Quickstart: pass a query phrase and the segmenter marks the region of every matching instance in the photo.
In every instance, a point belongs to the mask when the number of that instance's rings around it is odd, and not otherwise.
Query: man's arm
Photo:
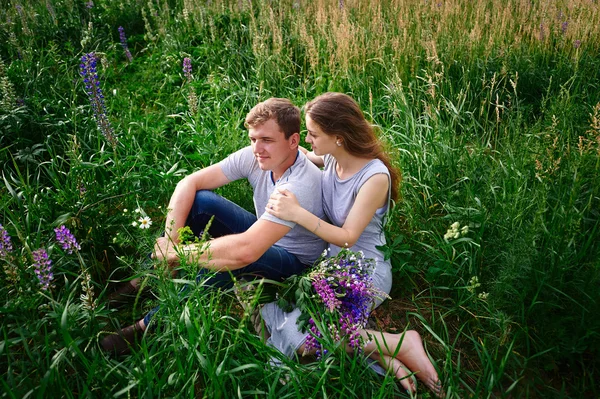
[[[187,176],[178,183],[171,197],[168,207],[168,212],[165,227],[165,234],[174,243],[179,243],[178,229],[184,226],[187,217],[190,211],[194,201],[197,190],[211,190],[228,184],[230,181],[223,172],[219,164],[214,164],[191,174]]]
[[[196,244],[187,245],[182,247],[176,248],[169,244],[167,237],[162,237],[157,240],[157,258],[165,255],[170,266],[176,266],[180,261],[178,251],[183,253],[189,262],[194,262],[213,271],[225,271],[238,269],[246,266],[257,260],[272,246],[291,230],[288,226],[264,220],[258,220],[246,232],[219,237],[211,240],[208,246]]]

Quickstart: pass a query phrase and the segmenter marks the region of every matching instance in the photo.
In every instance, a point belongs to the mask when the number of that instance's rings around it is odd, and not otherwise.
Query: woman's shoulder
[[[386,166],[381,160],[377,159],[372,159],[364,165],[361,171],[363,175],[371,176],[375,174],[379,174],[382,173],[387,175],[391,174]]]

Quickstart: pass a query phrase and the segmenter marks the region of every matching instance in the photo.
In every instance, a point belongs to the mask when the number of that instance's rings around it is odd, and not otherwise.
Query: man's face
[[[271,119],[266,122],[258,126],[250,128],[248,132],[253,152],[257,160],[261,170],[270,170],[278,172],[282,166],[288,167],[287,162],[292,157],[296,156],[297,149],[293,144],[294,134],[287,140],[274,119]]]

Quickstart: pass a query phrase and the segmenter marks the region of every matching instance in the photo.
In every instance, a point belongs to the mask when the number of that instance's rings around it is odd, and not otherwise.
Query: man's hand
[[[169,266],[173,265],[177,262],[178,258],[177,254],[176,254],[174,245],[169,237],[160,237],[156,239],[153,253],[151,258],[167,262]]]

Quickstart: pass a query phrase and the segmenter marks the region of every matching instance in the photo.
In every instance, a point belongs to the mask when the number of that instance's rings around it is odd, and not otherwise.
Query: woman
[[[305,104],[307,134],[306,141],[312,145],[312,152],[306,154],[317,166],[324,167],[322,188],[324,211],[331,223],[322,220],[301,207],[292,193],[286,190],[273,193],[266,208],[266,212],[283,219],[292,221],[311,231],[330,244],[330,256],[336,256],[343,247],[356,251],[363,251],[366,258],[376,259],[376,266],[373,272],[373,281],[375,288],[387,294],[391,289],[391,265],[376,247],[385,244],[383,220],[392,200],[397,199],[400,174],[392,165],[380,142],[355,101],[347,95],[339,93],[326,93]],[[416,331],[408,331],[403,335],[364,330],[360,332],[367,343],[363,351],[396,374],[407,391],[414,392],[416,388],[406,376],[405,365],[437,395],[441,395],[441,388],[436,371],[425,353],[420,336]],[[274,302],[264,306],[261,313],[270,334],[268,342],[288,356],[304,353],[306,334],[298,331],[295,321],[300,314],[298,309],[286,314]],[[383,300],[375,298],[374,308]]]

